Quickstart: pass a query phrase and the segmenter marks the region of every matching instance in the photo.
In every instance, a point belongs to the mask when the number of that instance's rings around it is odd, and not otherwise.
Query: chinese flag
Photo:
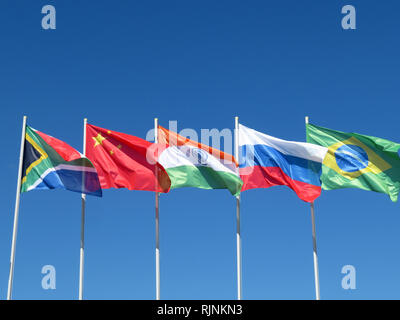
[[[162,150],[163,146],[150,142],[134,136],[101,128],[93,125],[87,124],[86,129],[86,156],[91,160],[97,171],[102,189],[113,188],[127,188],[130,190],[141,190],[161,192],[168,192],[171,184],[169,177],[164,169],[156,160],[158,155]]]

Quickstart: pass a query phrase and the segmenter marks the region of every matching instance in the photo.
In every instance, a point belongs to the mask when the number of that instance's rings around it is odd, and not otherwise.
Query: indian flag
[[[193,187],[205,189],[227,189],[235,196],[239,194],[243,183],[239,176],[237,166],[237,162],[233,156],[211,147],[194,141],[159,126],[158,129],[158,143],[167,146],[160,155],[158,161],[164,168],[169,176],[171,181],[171,189],[185,187]]]

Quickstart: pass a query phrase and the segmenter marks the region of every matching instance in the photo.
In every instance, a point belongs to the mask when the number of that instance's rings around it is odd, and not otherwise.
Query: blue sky
[[[305,141],[304,116],[309,115],[311,123],[343,131],[353,131],[400,142],[398,128],[400,92],[398,86],[400,46],[398,40],[400,4],[392,1],[379,5],[374,1],[200,1],[100,1],[93,2],[4,0],[0,6],[0,30],[2,42],[0,53],[0,96],[3,157],[0,211],[0,299],[6,297],[22,115],[27,115],[29,125],[81,149],[83,117],[95,125],[144,137],[157,116],[164,127],[171,120],[178,120],[178,129],[233,128],[235,115],[246,126],[283,139]],[[385,195],[353,189],[324,192],[315,204],[322,299],[400,299],[400,207]],[[235,200],[227,190],[178,189],[160,197],[161,299],[236,299],[236,273]],[[242,196],[243,298],[248,299],[311,299],[315,298],[313,267],[310,207],[286,187],[245,191]],[[103,199],[87,198],[85,299],[153,299],[155,295],[155,256],[154,193],[105,189]],[[13,297],[17,299],[76,299],[78,295],[80,224],[80,194],[59,190],[30,192],[22,195],[17,245]],[[41,8],[47,4],[53,4],[57,11],[57,30],[43,30]],[[357,11],[357,30],[343,30],[341,8],[347,4],[353,4]],[[43,290],[41,269],[45,264],[56,267],[56,290]],[[343,290],[341,268],[350,264],[356,268],[356,290]]]

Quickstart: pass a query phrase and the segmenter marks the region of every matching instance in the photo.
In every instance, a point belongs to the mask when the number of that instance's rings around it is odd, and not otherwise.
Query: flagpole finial
[[[309,122],[309,117],[307,116],[305,116],[305,123],[308,124]]]

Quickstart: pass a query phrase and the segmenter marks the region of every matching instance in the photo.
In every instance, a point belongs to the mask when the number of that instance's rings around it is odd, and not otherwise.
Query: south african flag
[[[36,130],[26,125],[26,127],[21,188],[21,192],[24,192],[39,189],[56,189],[58,188],[101,197],[102,192],[96,170],[90,161],[86,157],[64,142]]]

